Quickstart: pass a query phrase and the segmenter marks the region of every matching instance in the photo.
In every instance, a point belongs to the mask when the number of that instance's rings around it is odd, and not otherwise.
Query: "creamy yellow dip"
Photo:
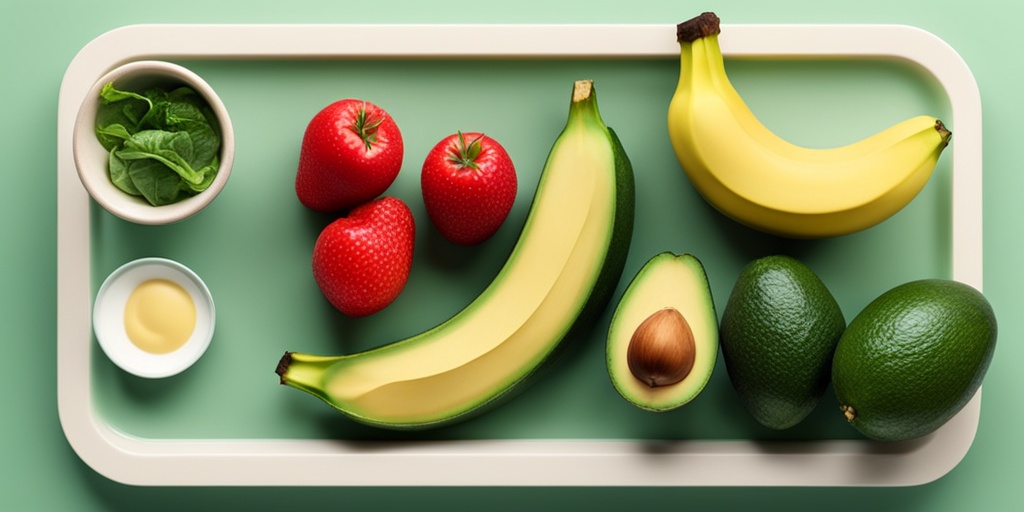
[[[130,341],[144,351],[156,354],[172,353],[186,343],[191,336],[196,326],[196,307],[190,295],[178,284],[166,279],[152,279],[142,283],[131,292],[125,305],[124,320],[125,330]]]

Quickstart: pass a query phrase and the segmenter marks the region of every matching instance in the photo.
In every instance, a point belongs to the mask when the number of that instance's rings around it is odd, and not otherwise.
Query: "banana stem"
[[[601,117],[597,102],[597,92],[593,80],[587,79],[582,79],[574,82],[568,118],[570,123],[588,123],[602,128],[606,127]]]
[[[280,383],[283,385],[287,384],[285,376],[292,361],[292,352],[285,352],[279,361],[275,370],[276,374],[280,376]]]
[[[677,25],[677,41],[680,43],[690,43],[698,39],[720,33],[720,19],[714,12],[705,12],[700,15]]]
[[[286,351],[279,361],[275,371],[279,375],[281,384],[301,389],[316,389],[320,384],[327,369],[346,356],[320,356]]]
[[[576,103],[588,100],[590,99],[593,91],[593,80],[578,80],[574,82],[572,98],[572,103]]]

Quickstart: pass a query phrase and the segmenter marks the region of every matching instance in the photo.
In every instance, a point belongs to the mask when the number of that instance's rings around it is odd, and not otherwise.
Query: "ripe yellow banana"
[[[871,227],[899,211],[915,197],[929,180],[939,157],[951,138],[951,132],[937,118],[925,116],[910,118],[851,145],[828,149],[805,148],[792,144],[772,132],[757,119],[728,80],[719,43],[719,19],[711,12],[677,25],[681,67],[679,82],[668,110],[668,133],[678,160],[697,191],[715,208],[742,224],[773,234],[796,238],[818,238],[843,235]]]

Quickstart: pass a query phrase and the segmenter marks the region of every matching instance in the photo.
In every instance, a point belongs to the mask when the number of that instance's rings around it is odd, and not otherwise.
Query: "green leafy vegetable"
[[[112,183],[127,194],[141,197],[155,206],[173,203],[206,190],[215,179],[219,167],[220,135],[216,119],[206,101],[191,88],[181,87],[171,90],[153,89],[140,93],[115,89],[111,82],[101,89],[102,104],[98,112],[95,131],[99,142],[110,152],[108,167]]]

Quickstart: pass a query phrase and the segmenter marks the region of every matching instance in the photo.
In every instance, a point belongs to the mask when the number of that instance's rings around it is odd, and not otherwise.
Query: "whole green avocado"
[[[720,328],[720,344],[730,380],[742,403],[758,422],[767,427],[779,430],[794,426],[804,419],[817,405],[829,385],[833,352],[846,326],[845,319],[838,303],[820,278],[807,266],[795,258],[782,255],[772,255],[755,260],[743,268],[735,283],[722,316]]]
[[[997,323],[992,307],[980,291],[964,283],[942,279],[923,279],[902,284],[884,293],[865,307],[853,320],[839,342],[834,356],[832,380],[841,410],[853,427],[871,439],[893,441],[913,439],[932,433],[958,413],[974,395],[980,386],[992,359],[997,339]]]

